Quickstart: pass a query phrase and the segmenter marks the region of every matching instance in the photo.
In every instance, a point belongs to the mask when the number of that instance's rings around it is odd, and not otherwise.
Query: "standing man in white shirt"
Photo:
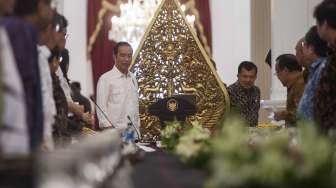
[[[139,112],[138,89],[137,81],[134,75],[128,70],[132,60],[132,56],[133,52],[132,48],[130,44],[126,42],[118,42],[113,50],[115,65],[111,70],[105,73],[99,78],[97,88],[97,103],[101,110],[97,108],[97,114],[99,122],[99,127],[103,129],[114,127],[121,130],[125,129],[130,121],[130,119],[135,126],[138,131],[140,126]],[[107,117],[105,117],[103,113],[105,113]]]

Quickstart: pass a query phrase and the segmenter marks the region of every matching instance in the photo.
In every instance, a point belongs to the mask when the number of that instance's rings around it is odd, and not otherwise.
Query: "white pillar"
[[[241,61],[247,60],[251,60],[251,5],[250,0],[211,0],[210,5],[212,24],[212,40],[213,58],[216,63],[218,72],[223,81],[228,85],[231,84],[237,80],[237,72],[238,66]]]
[[[71,80],[80,82],[82,86],[82,93],[87,96],[93,93],[91,65],[87,60],[86,56],[87,38],[87,0],[68,0],[64,2],[64,6],[63,4],[64,10],[63,9],[64,15],[67,19],[69,24],[68,29],[69,38],[67,40],[66,48],[69,49],[70,61],[70,65],[68,75]]]
[[[56,9],[59,13],[63,14],[64,10],[64,0],[53,0],[51,1],[52,3],[53,8],[57,8]]]

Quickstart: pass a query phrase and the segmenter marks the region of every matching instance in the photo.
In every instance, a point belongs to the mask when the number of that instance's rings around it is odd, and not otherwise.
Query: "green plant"
[[[335,187],[334,177],[335,173],[333,172],[335,148],[327,138],[318,134],[313,125],[305,124],[301,124],[297,131],[297,136],[293,136],[289,129],[266,133],[262,128],[259,133],[256,129],[252,135],[248,129],[240,119],[234,118],[225,120],[223,128],[219,135],[211,141],[211,149],[214,155],[211,159],[211,168],[212,174],[205,187],[272,187],[276,188],[289,187]]]

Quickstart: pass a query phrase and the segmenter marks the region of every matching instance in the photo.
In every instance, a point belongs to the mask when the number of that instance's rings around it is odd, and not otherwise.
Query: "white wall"
[[[272,0],[272,65],[272,72],[275,73],[275,60],[278,55],[285,53],[295,53],[295,47],[296,43],[299,39],[303,37],[310,27],[315,24],[313,17],[313,10],[316,5],[323,0]],[[277,77],[273,75],[272,80],[271,99],[286,99],[286,90],[281,84]]]
[[[237,71],[239,63],[244,60],[251,60],[251,21],[250,0],[211,0],[210,5],[212,21],[212,50],[213,58],[217,65],[217,69],[220,76],[224,82],[228,85],[236,81],[237,77]]]
[[[87,33],[87,23],[86,19],[87,15],[87,0],[63,0],[63,6],[59,5],[59,7],[63,7],[63,12],[64,16],[68,19],[69,24],[68,29],[69,39],[68,37],[66,46],[69,50],[70,54],[70,65],[68,74],[70,79],[73,81],[79,81],[82,86],[82,93],[87,96],[92,94],[92,78],[91,67],[87,60],[86,55]]]

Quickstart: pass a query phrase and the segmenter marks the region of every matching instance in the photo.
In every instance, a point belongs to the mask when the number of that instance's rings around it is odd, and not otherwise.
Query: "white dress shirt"
[[[3,100],[3,107],[1,127],[0,136],[0,146],[3,154],[8,157],[15,156],[25,156],[29,154],[29,143],[28,136],[26,111],[25,102],[25,96],[23,87],[21,79],[17,69],[15,61],[7,35],[5,31],[0,26],[0,46],[1,78],[3,86]]]
[[[106,128],[111,127],[110,120],[113,125],[114,126],[119,129],[125,129],[130,121],[129,121],[127,116],[129,116],[133,123],[137,128],[138,131],[140,126],[139,111],[138,90],[138,86],[137,81],[135,77],[131,72],[126,75],[122,73],[115,67],[113,69],[107,72],[100,77],[98,81],[97,90],[97,104],[107,116],[110,119],[108,121],[100,110],[96,108],[100,128]]]
[[[71,89],[66,79],[63,75],[63,73],[60,67],[61,66],[59,66],[56,72],[56,74],[58,77],[60,81],[60,85],[63,90],[66,97],[67,102],[73,102],[71,95]]]
[[[52,127],[55,121],[56,111],[55,100],[54,102],[53,91],[52,80],[48,62],[48,59],[51,54],[50,50],[45,46],[38,46],[39,59],[38,60],[40,73],[41,85],[43,102],[44,128],[44,143],[47,148],[51,150],[54,148],[52,134]]]

